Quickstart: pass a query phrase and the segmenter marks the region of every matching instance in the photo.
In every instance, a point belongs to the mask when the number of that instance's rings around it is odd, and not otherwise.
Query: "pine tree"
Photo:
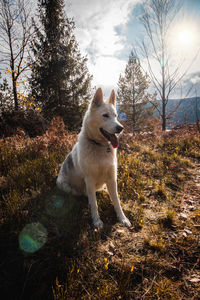
[[[35,29],[36,33],[35,37],[32,43],[32,50],[34,57],[32,67],[32,76],[30,80],[32,89],[32,93],[37,101],[41,104],[43,114],[48,120],[54,116],[61,115],[69,129],[74,129],[80,126],[83,114],[87,105],[87,102],[90,97],[90,88],[91,78],[86,65],[87,59],[81,56],[75,37],[73,33],[75,26],[74,22],[64,16],[64,7],[63,0],[48,0],[42,1],[38,4],[39,18],[41,24],[39,27],[33,20],[33,25]]]
[[[147,75],[143,74],[139,60],[136,57],[132,51],[131,53],[128,62],[126,66],[124,76],[120,75],[118,83],[117,101],[118,103],[120,112],[126,115],[126,121],[127,125],[132,126],[133,131],[141,126],[148,117],[153,114],[154,108],[150,105],[148,105],[149,101],[152,100],[152,96],[147,91],[149,87],[149,81]]]
[[[2,78],[2,76],[0,72],[0,115],[1,115],[3,111],[7,111],[12,110],[13,104],[14,102],[12,90],[10,87],[6,78]]]

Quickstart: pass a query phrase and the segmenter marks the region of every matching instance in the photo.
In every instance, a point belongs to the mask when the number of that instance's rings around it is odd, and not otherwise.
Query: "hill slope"
[[[62,122],[58,121],[53,123],[45,135],[31,139],[25,136],[17,136],[0,141],[2,159],[0,165],[1,203],[0,201],[1,225],[0,233],[1,241],[1,275],[0,290],[5,299],[128,299],[198,299],[200,276],[199,238],[200,214],[199,206],[200,196],[199,178],[200,174],[200,137],[194,128],[172,131],[168,133],[156,135],[152,133],[147,135],[123,135],[118,153],[119,168],[118,173],[119,194],[124,211],[132,223],[130,230],[118,223],[115,212],[107,194],[103,192],[98,194],[98,199],[100,214],[104,223],[103,231],[94,230],[86,198],[76,198],[58,191],[54,186],[60,163],[71,149],[77,137],[66,132]]]

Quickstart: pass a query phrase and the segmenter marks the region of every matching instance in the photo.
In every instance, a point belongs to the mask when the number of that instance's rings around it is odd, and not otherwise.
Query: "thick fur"
[[[105,103],[103,100],[103,94],[100,87],[96,92],[92,101],[85,115],[83,122],[81,131],[78,138],[78,141],[75,145],[71,153],[67,156],[62,165],[57,180],[57,186],[63,191],[72,193],[76,195],[84,195],[88,196],[94,226],[100,228],[104,225],[100,218],[98,211],[96,196],[96,191],[102,189],[106,185],[108,193],[113,202],[119,221],[128,227],[131,225],[129,221],[123,212],[120,203],[117,192],[117,162],[116,149],[113,148],[110,142],[101,132],[100,128],[111,134],[119,133],[123,128],[121,124],[117,121],[115,103],[115,93],[113,89],[109,98]]]

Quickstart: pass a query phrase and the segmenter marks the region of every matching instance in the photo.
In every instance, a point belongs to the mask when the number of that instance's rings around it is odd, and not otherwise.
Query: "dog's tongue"
[[[111,134],[110,137],[110,141],[113,147],[114,148],[118,148],[119,145],[117,136],[115,134]]]

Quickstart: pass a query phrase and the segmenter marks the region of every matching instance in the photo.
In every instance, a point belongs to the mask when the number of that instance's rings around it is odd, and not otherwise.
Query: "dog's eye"
[[[109,115],[107,114],[103,114],[103,117],[108,118],[109,118]]]

